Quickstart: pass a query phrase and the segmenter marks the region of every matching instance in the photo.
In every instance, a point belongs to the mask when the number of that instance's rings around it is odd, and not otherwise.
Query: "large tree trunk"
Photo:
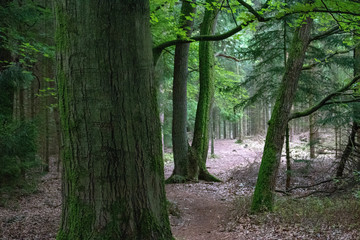
[[[173,107],[172,130],[172,137],[174,160],[174,168],[172,176],[166,182],[183,182],[191,178],[188,173],[189,169],[195,166],[189,166],[188,159],[188,143],[186,127],[187,123],[187,88],[188,66],[188,59],[190,43],[176,45],[175,49],[174,64],[173,96]],[[180,16],[181,27],[186,33],[187,38],[191,36],[194,20],[187,20],[186,17],[192,17],[191,15],[195,13],[196,8],[192,7],[192,2],[188,1],[183,1],[181,11],[181,18]],[[178,36],[179,39],[182,36]]]
[[[209,144],[209,123],[212,101],[214,94],[214,74],[215,60],[213,48],[213,42],[208,42],[204,41],[199,43],[199,75],[200,89],[196,115],[194,133],[189,160],[190,166],[198,165],[198,177],[195,171],[190,172],[193,174],[192,178],[197,178],[208,181],[219,181],[216,177],[212,176],[207,170],[206,166]],[[203,21],[201,25],[200,35],[210,35],[214,33],[218,9],[206,9]],[[208,4],[212,5],[212,0],[207,0]]]
[[[153,67],[152,47],[149,20],[149,5],[147,0],[120,1],[66,0],[56,0],[57,36],[57,77],[59,85],[59,101],[62,129],[64,137],[63,160],[63,203],[61,224],[57,239],[172,239],[165,199],[160,123],[157,102],[157,87],[153,77]]]
[[[284,141],[284,136],[287,124],[290,113],[290,111],[298,84],[298,80],[301,73],[306,50],[308,46],[309,42],[311,25],[313,20],[311,18],[307,18],[305,23],[296,29],[290,49],[289,56],[282,81],[269,124],[262,160],[259,172],[251,208],[253,212],[257,212],[270,210],[271,211],[273,207],[275,184]]]

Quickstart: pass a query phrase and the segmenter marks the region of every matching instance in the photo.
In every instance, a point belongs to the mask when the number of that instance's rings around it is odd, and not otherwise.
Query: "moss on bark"
[[[212,105],[212,101],[214,93],[214,71],[215,63],[213,46],[213,42],[199,42],[199,74],[200,90],[195,122],[194,135],[191,148],[190,156],[190,161],[193,166],[197,164],[196,179],[208,181],[221,181],[210,174],[206,168],[206,163],[209,145],[209,134],[210,114]],[[211,0],[207,0],[208,4],[214,8],[206,9],[200,31],[200,35],[212,35],[214,32],[218,10],[213,6]]]
[[[59,102],[64,143],[63,158],[63,204],[61,224],[57,239],[150,239],[173,239],[167,213],[164,184],[160,126],[156,95],[157,86],[153,77],[153,70],[148,0],[121,1],[58,0],[56,6],[57,20],[57,58],[58,62],[57,77],[59,85]]]
[[[277,99],[275,103],[268,129],[261,163],[251,208],[252,213],[266,211],[271,211],[273,208],[275,184],[283,146],[286,127],[289,119],[292,104],[297,88],[299,76],[300,76],[307,47],[309,43],[312,20],[311,18],[307,18],[305,23],[298,27],[294,34],[293,40],[291,45],[290,52],[280,88],[279,89]]]

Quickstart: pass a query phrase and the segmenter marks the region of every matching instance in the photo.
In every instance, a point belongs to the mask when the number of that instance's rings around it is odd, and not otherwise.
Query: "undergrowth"
[[[291,199],[284,197],[279,197],[276,201],[273,212],[269,213],[263,213],[255,215],[250,215],[251,197],[247,196],[240,197],[234,200],[234,213],[236,218],[248,216],[256,223],[260,224],[273,224],[296,225],[301,225],[315,232],[325,226],[331,227],[342,228],[349,230],[360,229],[360,200],[351,195],[350,196],[334,197],[310,197],[302,199]]]
[[[164,153],[163,157],[164,163],[166,163],[173,162],[174,161],[173,157],[173,153]]]

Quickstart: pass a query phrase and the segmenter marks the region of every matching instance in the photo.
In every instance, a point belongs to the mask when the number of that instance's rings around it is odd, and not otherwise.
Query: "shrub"
[[[330,226],[347,229],[358,229],[360,226],[360,202],[355,198],[351,196],[344,196],[340,197],[310,197],[302,199],[291,199],[284,197],[279,197],[275,203],[274,211],[270,213],[261,213],[250,217],[259,224],[271,224],[296,225],[303,226],[310,230],[320,229],[324,226]],[[241,196],[234,200],[234,217],[241,217],[250,216],[251,196]]]
[[[0,188],[9,187],[14,187],[26,183],[26,173],[31,169],[39,165],[36,156],[36,130],[34,124],[29,121],[14,121],[9,123],[5,121],[0,121],[1,126],[0,131],[0,171]]]

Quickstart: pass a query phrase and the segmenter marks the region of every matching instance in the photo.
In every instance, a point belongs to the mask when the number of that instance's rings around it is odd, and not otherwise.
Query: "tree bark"
[[[221,139],[221,135],[222,137],[221,132],[221,122],[220,109],[218,109],[218,115],[217,119],[218,125],[218,139]]]
[[[291,169],[291,165],[290,148],[290,139],[289,132],[290,134],[289,128],[289,124],[287,124],[286,131],[286,184],[285,188],[286,190],[290,189],[291,179],[292,174]]]
[[[190,43],[178,44],[175,49],[174,64],[173,96],[173,107],[172,130],[172,137],[174,160],[174,169],[171,177],[167,181],[167,183],[176,182],[184,182],[191,178],[187,172],[195,166],[189,166],[188,157],[188,141],[186,127],[187,129],[187,88],[188,66],[188,60]],[[186,32],[186,36],[190,37],[192,33],[194,20],[187,20],[186,17],[193,17],[190,15],[195,14],[196,8],[192,7],[192,2],[188,1],[183,1],[182,4],[180,20],[181,26],[180,28]],[[178,36],[179,40],[182,36]]]
[[[284,136],[287,124],[283,124],[288,122],[290,111],[298,84],[298,80],[300,75],[307,47],[308,47],[310,36],[310,31],[313,19],[307,17],[305,21],[301,26],[296,29],[290,49],[289,56],[282,81],[269,124],[262,160],[259,172],[251,208],[252,212],[270,211],[273,209],[274,193],[276,181],[284,140]]]
[[[313,159],[316,157],[316,144],[318,140],[317,139],[317,130],[315,124],[315,115],[314,113],[309,116],[309,138],[310,154],[310,158]]]
[[[343,176],[343,172],[345,168],[346,163],[351,154],[355,148],[355,136],[357,132],[359,129],[359,127],[355,121],[354,121],[350,135],[348,139],[348,142],[345,148],[341,157],[341,159],[337,169],[336,176],[338,178]]]
[[[215,155],[214,148],[214,144],[216,128],[216,121],[215,123],[216,117],[216,109],[214,106],[212,109],[212,115],[211,120],[212,126],[210,132],[211,130],[211,155],[213,156]]]
[[[213,46],[213,42],[199,42],[199,75],[200,89],[195,122],[194,134],[191,149],[189,160],[190,165],[193,166],[198,165],[198,172],[193,170],[192,174],[198,174],[198,176],[194,175],[191,177],[207,181],[220,181],[216,177],[212,176],[208,171],[206,167],[206,163],[209,145],[209,123],[212,104],[212,100],[214,96],[214,74],[215,60]],[[214,9],[206,9],[200,31],[200,35],[213,35],[215,28],[218,10],[213,6]],[[207,0],[208,4],[212,5],[212,0]]]
[[[161,131],[157,99],[158,88],[153,76],[154,70],[149,19],[149,3],[145,0],[123,1],[57,0],[55,9],[57,24],[56,38],[57,44],[57,76],[59,87],[59,103],[64,144],[63,153],[63,203],[61,225],[56,239],[167,239],[172,239],[166,206],[161,143]]]

